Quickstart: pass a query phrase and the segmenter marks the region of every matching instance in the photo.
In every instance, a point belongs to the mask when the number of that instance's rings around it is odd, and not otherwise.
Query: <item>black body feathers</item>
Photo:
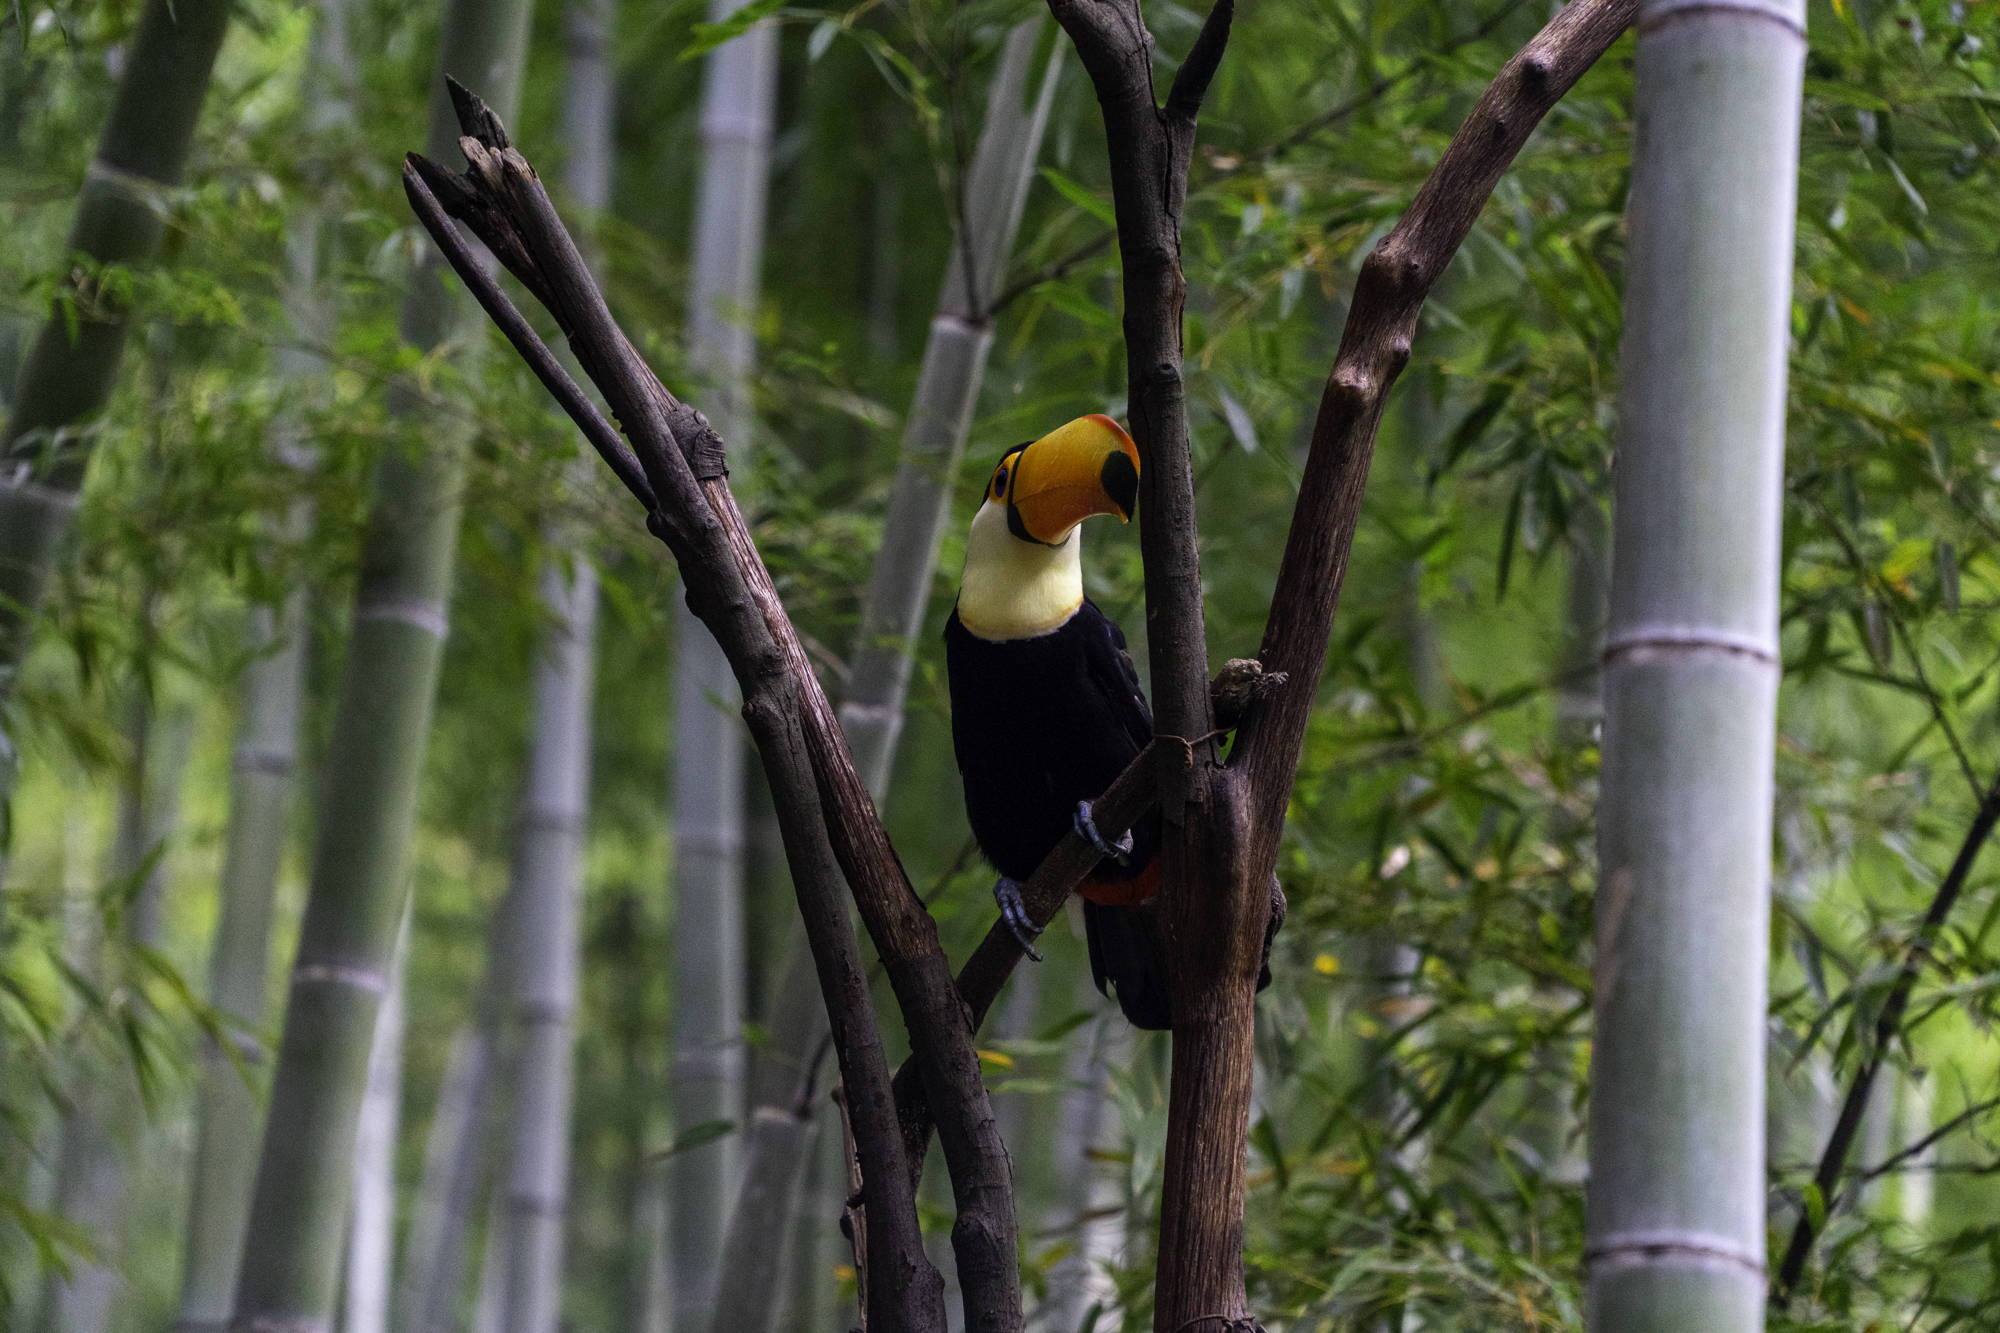
[[[980,639],[965,628],[954,609],[945,629],[954,747],[972,831],[985,857],[1005,876],[1024,881],[1072,825],[1077,804],[1100,796],[1152,737],[1152,718],[1120,629],[1086,598],[1075,614],[1053,631],[1033,637],[999,641]],[[1145,1029],[1170,1027],[1166,988],[1150,906],[1109,907],[1086,901],[1085,916],[1094,980],[1106,995],[1109,981],[1129,1021]],[[1161,834],[1157,810],[1133,829],[1134,848],[1125,865],[1106,857],[1087,881],[1109,886],[1152,874]]]

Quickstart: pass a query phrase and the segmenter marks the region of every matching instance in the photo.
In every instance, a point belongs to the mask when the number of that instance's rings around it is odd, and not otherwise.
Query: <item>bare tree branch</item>
[[[1931,960],[1932,945],[1963,891],[1976,860],[2000,819],[2000,777],[1996,777],[1984,796],[1944,879],[1940,882],[1921,924],[1905,947],[1895,978],[1872,1027],[1871,1040],[1849,1085],[1838,1116],[1815,1172],[1814,1183],[1822,1203],[1821,1218],[1830,1217],[1841,1200],[1838,1186],[1882,1064],[1897,1036],[1917,980]],[[1802,1275],[1817,1233],[1812,1210],[1802,1207],[1771,1290],[1771,1304],[1782,1311],[1788,1304]]]
[[[1174,1055],[1154,1326],[1165,1333],[1202,1324],[1252,1327],[1240,1272],[1254,983],[1270,901],[1266,892],[1351,542],[1384,396],[1407,360],[1422,302],[1475,221],[1495,183],[1543,116],[1634,18],[1636,0],[1574,0],[1508,65],[1484,95],[1402,220],[1365,263],[1321,410],[1260,659],[1296,681],[1271,704],[1252,709],[1225,768],[1204,750],[1186,773],[1162,776],[1164,878],[1160,906],[1173,993]],[[1195,742],[1210,735],[1203,676],[1205,644],[1181,361],[1180,219],[1199,103],[1219,60],[1230,17],[1230,0],[1219,0],[1161,109],[1152,86],[1152,45],[1135,0],[1049,0],[1094,82],[1105,121],[1121,258],[1133,433],[1142,453],[1142,533],[1155,714],[1160,735]]]
[[[1254,862],[1267,867],[1273,863],[1354,534],[1382,407],[1390,387],[1407,362],[1423,302],[1469,232],[1499,179],[1545,115],[1634,20],[1637,0],[1572,0],[1506,65],[1478,101],[1403,217],[1362,264],[1337,355],[1325,387],[1260,655],[1267,668],[1292,673],[1298,684],[1249,720],[1231,761],[1248,775],[1251,792]]]
[[[524,317],[494,282],[467,282],[474,297],[622,484],[650,511],[657,503],[640,465],[617,430],[594,406]],[[448,218],[425,173],[438,173],[436,165],[414,154],[404,168],[406,194],[416,214],[455,270],[462,274],[473,268],[485,271]],[[457,177],[444,172],[444,178],[455,182]]]
[[[932,1328],[941,1324],[941,1284],[922,1251],[876,1028],[826,852],[844,872],[902,1007],[930,1104],[941,1109],[940,1129],[958,1203],[954,1240],[970,1329],[1018,1329],[1021,1321],[1009,1164],[992,1117],[964,1016],[931,920],[911,890],[849,757],[837,725],[727,486],[720,442],[701,415],[666,391],[618,328],[535,174],[520,153],[471,132],[462,142],[471,169],[436,201],[467,224],[547,306],[633,444],[646,489],[627,484],[649,506],[648,527],[674,551],[692,608],[716,636],[743,686],[744,715],[772,778],[788,854],[814,948],[850,1098],[869,1203],[870,1295],[878,1328]],[[433,183],[450,175],[429,164],[406,173],[406,182]],[[468,131],[480,129],[477,99],[457,98]],[[492,284],[476,263],[456,268],[474,290]],[[578,422],[601,448],[601,431],[585,412]]]
[[[1104,120],[1123,283],[1130,420],[1142,458],[1139,505],[1146,594],[1146,630],[1157,737],[1189,748],[1190,764],[1157,766],[1163,828],[1158,918],[1173,1021],[1173,1056],[1156,1285],[1155,1328],[1167,1332],[1207,1321],[1251,1326],[1242,1275],[1242,1234],[1256,982],[1271,905],[1268,875],[1252,877],[1245,849],[1245,784],[1216,763],[1182,355],[1185,282],[1181,266],[1181,223],[1199,105],[1224,52],[1234,0],[1217,0],[1162,109],[1154,92],[1152,45],[1136,0],[1050,0],[1051,11],[1070,36],[1095,86]]]
[[[1103,838],[1114,842],[1143,817],[1156,801],[1159,784],[1156,764],[1192,764],[1193,747],[1151,741],[1092,804],[1093,821]],[[1073,829],[1052,849],[1020,889],[1025,910],[1038,929],[1047,926],[1062,909],[1078,884],[1100,863],[1103,853]],[[1023,954],[1018,938],[997,919],[959,970],[956,984],[976,1032]],[[1285,684],[1285,677],[1266,675],[1255,661],[1232,660],[1210,688],[1212,704],[1219,727],[1234,728],[1251,705]],[[912,1177],[920,1179],[933,1125],[913,1061],[907,1061],[897,1071],[893,1085]]]

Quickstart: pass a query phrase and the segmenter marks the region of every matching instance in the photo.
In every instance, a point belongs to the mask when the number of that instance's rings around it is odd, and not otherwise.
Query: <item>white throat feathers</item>
[[[1075,614],[1083,600],[1079,523],[1056,546],[1020,539],[1009,530],[1005,503],[988,499],[976,514],[969,531],[957,610],[962,625],[977,638],[999,641],[1038,637],[1059,628]]]

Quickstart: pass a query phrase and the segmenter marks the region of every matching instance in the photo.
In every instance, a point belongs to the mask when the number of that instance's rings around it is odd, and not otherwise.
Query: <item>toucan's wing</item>
[[[1077,616],[1089,626],[1083,637],[1086,672],[1093,701],[1110,720],[1113,735],[1117,736],[1116,755],[1106,752],[1102,758],[1116,762],[1102,763],[1094,778],[1094,796],[1108,786],[1153,737],[1153,718],[1121,629],[1086,598]],[[1145,873],[1156,855],[1160,836],[1159,816],[1156,810],[1148,812],[1131,831],[1136,845],[1123,866],[1106,859],[1092,877],[1110,882],[1129,881]]]
[[[1083,637],[1085,658],[1091,686],[1102,696],[1132,744],[1133,756],[1153,738],[1153,719],[1122,629],[1087,598],[1077,614],[1086,621],[1088,631]]]

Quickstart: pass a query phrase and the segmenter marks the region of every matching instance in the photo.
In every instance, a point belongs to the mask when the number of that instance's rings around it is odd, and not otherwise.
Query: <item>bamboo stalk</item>
[[[103,1333],[113,1327],[120,1300],[127,1294],[131,1236],[128,1215],[134,1162],[144,1160],[148,1127],[135,1076],[120,1057],[110,1069],[85,1057],[75,1071],[70,1110],[63,1123],[56,1177],[55,1211],[89,1238],[98,1255],[64,1273],[46,1273],[37,1327],[47,1333]],[[134,755],[121,783],[108,873],[115,892],[128,892],[134,876],[144,876],[124,913],[122,950],[159,947],[160,899],[166,883],[164,852],[178,819],[180,780],[187,756],[192,717],[181,711],[158,717],[149,680],[141,679],[130,727]],[[99,931],[90,929],[87,961],[107,990],[126,982]],[[152,639],[152,596],[148,596],[143,638]]]
[[[442,442],[416,457],[392,453],[379,466],[365,540],[352,635],[331,737],[315,856],[237,1287],[233,1327],[256,1330],[283,1321],[303,1331],[330,1326],[350,1185],[347,1173],[373,1032],[404,903],[418,777],[425,752],[443,642],[464,466],[462,449]],[[441,64],[483,79],[506,108],[516,103],[530,7],[526,0],[452,0],[440,36]],[[447,297],[434,259],[415,278],[403,310],[402,333],[415,347],[432,350],[463,324],[459,304]],[[456,117],[441,88],[432,101],[430,141],[441,152],[457,143]]]
[[[407,1333],[445,1333],[458,1327],[458,1301],[476,1215],[488,1196],[493,1139],[504,1107],[511,1105],[507,1016],[524,948],[521,881],[511,880],[506,893],[488,917],[482,971],[469,1018],[453,1033],[425,1147],[417,1199],[412,1212],[397,1296],[396,1326]]]
[[[553,1333],[558,1324],[563,1264],[579,957],[579,920],[591,750],[590,705],[595,663],[596,573],[583,546],[584,532],[573,524],[555,526],[550,544],[560,554],[543,564],[539,597],[548,619],[533,685],[533,734],[514,870],[520,927],[514,994],[517,1061],[508,1173],[502,1204],[498,1326],[507,1333]],[[582,207],[601,212],[609,207],[614,135],[613,0],[571,0],[564,10],[568,68],[564,119],[572,151],[566,172],[571,193]],[[579,490],[587,490],[596,476],[587,456],[570,473]]]
[[[498,935],[511,913],[511,904],[500,905],[488,944],[486,969],[472,1018],[453,1034],[425,1148],[417,1198],[411,1216],[396,1299],[396,1327],[404,1333],[440,1333],[455,1326],[455,1301],[462,1276],[467,1234],[482,1189],[488,1112],[500,1060],[501,1001],[496,993],[502,945]]]
[[[235,1056],[254,1072],[268,1059],[263,1037],[272,899],[283,854],[304,686],[306,609],[304,588],[297,588],[278,611],[253,608],[249,640],[258,655],[245,672],[241,721],[232,769],[231,811],[222,880],[222,907],[213,945],[209,1002],[229,1028]],[[196,1111],[198,1134],[187,1217],[178,1333],[221,1333],[230,1313],[262,1117],[260,1091],[227,1053],[212,1043],[205,1051]]]
[[[677,1134],[724,1121],[732,1131],[676,1154],[668,1165],[669,1243],[676,1329],[706,1327],[714,1307],[727,1212],[740,1178],[744,1100],[744,958],[745,744],[736,716],[742,702],[731,667],[708,631],[683,604],[677,609],[673,780],[675,949],[674,1050],[668,1090]],[[709,391],[718,430],[741,443],[751,440],[750,380],[756,357],[753,318],[759,295],[777,65],[777,30],[763,22],[710,52],[704,62],[698,184],[687,330],[690,363]],[[744,0],[710,0],[710,19],[720,22]]]
[[[11,691],[59,545],[67,532],[95,437],[94,423],[111,396],[128,326],[125,311],[101,293],[79,265],[35,340],[21,373],[11,415],[0,435],[0,458],[9,464],[0,480],[0,701]],[[130,44],[112,111],[82,186],[67,250],[94,265],[142,265],[156,255],[164,234],[163,194],[181,181],[201,106],[232,7],[228,0],[149,0]],[[11,784],[11,775],[0,775],[0,789]]]
[[[387,1333],[390,1317],[395,1225],[395,1159],[400,1119],[407,960],[412,914],[407,900],[396,942],[390,989],[378,1012],[365,1089],[359,1113],[352,1171],[354,1200],[348,1230],[341,1315],[341,1333]]]
[[[981,137],[967,177],[965,220],[946,270],[904,432],[899,467],[867,593],[839,719],[871,798],[885,802],[916,643],[928,603],[953,482],[962,459],[992,339],[979,290],[994,290],[1011,253],[1057,83],[1061,55],[1053,53],[1034,103],[1024,102],[1034,50],[1047,24],[1038,17],[1011,30],[989,89]],[[775,1326],[779,1295],[767,1281],[769,1237],[788,1234],[805,1196],[801,1178],[811,1163],[814,1066],[828,1029],[802,927],[794,926],[777,984],[769,1023],[775,1045],[759,1060],[745,1145],[745,1184],[733,1210],[718,1283],[713,1333],[760,1333]]]
[[[923,630],[954,481],[964,455],[993,337],[987,310],[1008,267],[1062,65],[1060,45],[1053,50],[1034,103],[1022,100],[1045,22],[1037,17],[1010,30],[989,90],[982,133],[964,182],[964,217],[947,264],[901,441],[898,469],[864,603],[839,715],[862,778],[878,801],[885,798],[903,718],[916,641]]]
[[[1588,1327],[1622,1333],[1692,1329],[1728,1333],[1761,1329],[1765,1292],[1764,1037],[1785,375],[1805,6],[1796,0],[1642,0],[1638,23],[1637,104],[1609,612],[1603,679],[1605,708],[1586,1263]]]
[[[1092,1150],[1100,1147],[1107,1132],[1119,1128],[1110,1094],[1111,1072],[1131,1064],[1137,1032],[1114,1015],[1094,1022],[1087,1041],[1075,1041],[1066,1063],[1067,1090],[1062,1094],[1053,1150],[1058,1178],[1057,1210],[1068,1210],[1067,1232],[1074,1251],[1049,1274],[1049,1294],[1038,1313],[1051,1331],[1082,1328],[1092,1307],[1107,1308],[1115,1299],[1116,1287],[1107,1280],[1103,1267],[1115,1263],[1125,1241],[1129,1168],[1123,1161],[1096,1161]],[[1093,1007],[1099,999],[1085,972],[1080,972],[1076,1003]]]
[[[197,1139],[185,1233],[177,1333],[221,1333],[230,1314],[262,1120],[261,1087],[246,1081],[237,1059],[262,1077],[272,901],[285,849],[304,702],[308,622],[307,589],[299,582],[276,607],[251,607],[246,636],[251,659],[243,674],[238,734],[231,769],[230,812],[221,887],[222,904],[210,958],[210,1004],[233,1025],[234,1057],[212,1044],[205,1048],[196,1109]],[[325,374],[325,362],[311,347],[328,342],[330,313],[318,288],[326,222],[318,207],[306,208],[287,241],[285,307],[298,339],[275,357],[278,373],[288,381],[307,385]],[[352,77],[345,0],[323,0],[312,41],[313,84],[332,76],[337,86],[316,88],[308,128],[329,129],[346,121]],[[305,467],[309,457],[296,417],[286,412],[275,421],[269,450],[279,461]],[[308,535],[313,516],[302,500],[274,523],[279,539],[295,543]]]

